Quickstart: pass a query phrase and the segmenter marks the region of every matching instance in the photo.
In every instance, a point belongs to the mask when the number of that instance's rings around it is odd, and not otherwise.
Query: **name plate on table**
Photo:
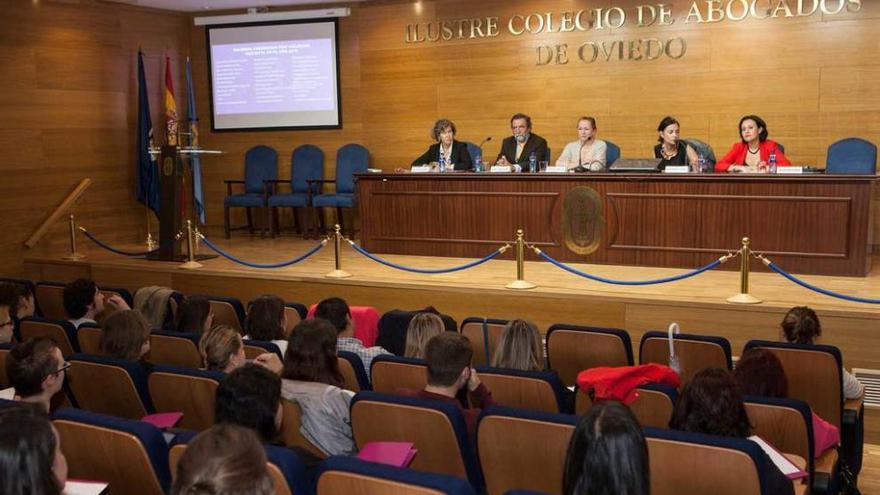
[[[804,174],[804,167],[798,166],[778,166],[777,169],[777,174]]]
[[[494,165],[489,169],[490,173],[507,173],[511,172],[511,168],[510,166],[498,165]]]
[[[564,166],[549,166],[545,169],[547,173],[566,173],[568,169]]]
[[[411,167],[411,172],[414,173],[426,173],[431,172],[432,167],[428,165],[423,165],[421,166],[415,166]]]
[[[683,174],[690,173],[691,171],[690,167],[686,165],[674,165],[676,166],[667,165],[664,170],[664,173],[677,174]]]

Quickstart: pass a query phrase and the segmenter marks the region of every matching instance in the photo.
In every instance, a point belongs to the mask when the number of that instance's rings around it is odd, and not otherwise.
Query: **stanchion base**
[[[742,293],[737,295],[727,298],[727,302],[735,304],[759,304],[763,302],[763,301],[749,294],[745,293]]]
[[[204,266],[202,264],[195,261],[189,261],[180,265],[178,268],[182,269],[191,270],[201,268]]]
[[[72,254],[62,257],[63,260],[76,261],[78,261],[86,259],[86,255],[75,253],[76,254]]]
[[[537,286],[536,284],[523,280],[516,280],[507,284],[505,287],[509,289],[520,290],[526,290],[536,288]]]
[[[334,270],[326,274],[325,273],[325,278],[347,278],[352,276],[352,274],[346,271],[342,270]]]

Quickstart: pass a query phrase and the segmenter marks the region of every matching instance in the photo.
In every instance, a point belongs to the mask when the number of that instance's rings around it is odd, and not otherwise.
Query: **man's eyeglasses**
[[[56,375],[64,371],[72,366],[71,363],[65,361],[61,366],[60,368],[55,371],[50,373],[49,375]]]
[[[6,327],[9,326],[14,326],[14,321],[11,319],[3,323],[0,323],[0,328]]]

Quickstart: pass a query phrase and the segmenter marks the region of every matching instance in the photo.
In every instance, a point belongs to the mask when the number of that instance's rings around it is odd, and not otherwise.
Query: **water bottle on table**
[[[439,161],[439,172],[442,173],[446,172],[446,168],[447,168],[445,155],[441,153]]]
[[[529,158],[529,172],[532,173],[537,173],[537,160],[535,152],[534,151],[530,153]]]
[[[770,152],[768,164],[769,173],[774,174],[778,173],[777,172],[777,161],[776,154],[775,150],[774,150]]]
[[[706,161],[704,156],[702,153],[699,155],[698,162],[698,168],[697,172],[700,173],[708,173]]]

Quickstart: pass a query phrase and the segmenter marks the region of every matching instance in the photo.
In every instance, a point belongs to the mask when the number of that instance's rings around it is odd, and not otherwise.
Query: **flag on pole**
[[[194,148],[199,147],[198,119],[196,110],[190,60],[187,57],[186,68],[186,75],[188,107],[187,109],[188,115],[190,138],[190,146]],[[200,166],[200,158],[198,154],[190,154],[190,161],[193,177],[193,190],[195,207],[199,222],[203,225],[206,223],[206,218]]]
[[[150,153],[150,149],[153,145],[153,133],[149,103],[143,59],[143,53],[138,51],[138,117],[137,140],[137,157],[138,169],[137,198],[139,202],[143,203],[158,216],[160,204],[160,177],[157,164]]]
[[[178,131],[177,112],[173,89],[173,79],[171,74],[170,57],[166,55],[165,80],[165,90],[164,94],[165,108],[166,132],[166,144],[173,146],[178,146]]]

